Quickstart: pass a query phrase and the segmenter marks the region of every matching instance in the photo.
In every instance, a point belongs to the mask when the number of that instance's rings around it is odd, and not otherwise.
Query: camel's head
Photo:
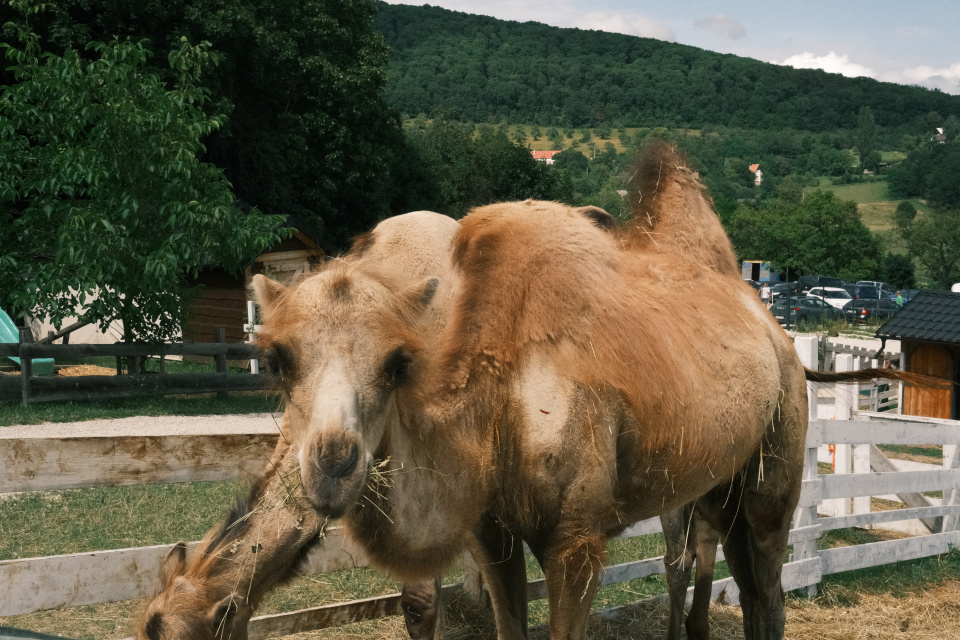
[[[437,278],[426,278],[408,287],[399,286],[388,276],[377,274],[335,261],[326,268],[289,289],[265,277],[255,276],[252,287],[262,312],[263,326],[259,341],[263,354],[261,360],[282,391],[286,402],[285,414],[294,449],[298,451],[304,495],[321,515],[337,518],[344,515],[357,501],[366,483],[367,473],[382,442],[388,423],[398,418],[397,393],[409,387],[416,372],[419,348],[417,327],[438,286]]]
[[[170,552],[162,564],[161,577],[163,588],[147,605],[135,624],[134,633],[136,640],[247,640],[247,625],[253,610],[246,606],[243,596],[232,593],[234,584],[222,585],[220,581],[203,579],[189,572],[186,557],[186,546],[179,542]],[[225,587],[230,591],[228,595],[221,597]]]

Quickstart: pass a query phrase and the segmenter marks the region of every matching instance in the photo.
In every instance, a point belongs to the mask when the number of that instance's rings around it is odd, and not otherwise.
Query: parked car
[[[839,287],[844,283],[840,278],[836,278],[823,276],[800,276],[797,281],[800,286],[801,290],[805,292],[814,287]]]
[[[851,295],[845,289],[838,287],[814,287],[807,292],[807,296],[820,298],[835,308],[842,309],[854,300]]]
[[[750,279],[746,279],[745,282],[751,286],[751,287],[757,291],[759,291],[762,286],[761,282]]]
[[[851,295],[851,298],[855,298],[858,288],[859,287],[855,284],[845,282],[840,286]]]
[[[825,320],[835,320],[845,318],[844,312],[830,305],[819,298],[807,297],[789,299],[782,296],[779,301],[773,304],[770,309],[771,312],[780,324],[787,324],[788,320],[793,327],[799,324],[813,324]]]
[[[874,281],[861,281],[857,283],[857,293],[853,295],[855,300],[870,300],[881,299],[896,300],[896,292],[887,285],[883,283]]]
[[[845,310],[847,314],[847,319],[852,323],[865,323],[871,320],[886,320],[893,316],[899,309],[896,302],[883,298],[879,299],[865,300],[857,300],[852,302]]]
[[[795,299],[799,298],[804,296],[800,292],[800,285],[795,282],[786,282],[775,284],[771,289],[771,295],[774,302],[779,298],[788,294]]]

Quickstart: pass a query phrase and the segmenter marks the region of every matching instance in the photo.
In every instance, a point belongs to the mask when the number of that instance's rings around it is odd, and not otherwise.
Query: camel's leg
[[[407,631],[413,640],[441,640],[443,636],[442,627],[442,617],[441,584],[439,579],[418,582],[405,583],[401,593],[401,606]]]
[[[688,530],[693,512],[692,503],[683,507],[661,514],[660,518],[666,543],[666,552],[664,558],[665,569],[669,598],[669,616],[667,640],[680,640],[683,636],[683,629],[686,595],[693,563],[695,547],[692,540],[688,539]],[[698,560],[698,577],[700,572]]]
[[[524,640],[527,636],[527,579],[522,540],[511,533],[493,516],[485,515],[478,524],[468,542],[468,546],[479,568],[489,593],[500,640]]]
[[[709,640],[709,605],[711,600],[717,548],[719,534],[696,509],[693,515],[693,527],[695,542],[696,567],[694,597],[693,602],[686,621],[687,636],[689,640]]]
[[[723,544],[726,560],[740,591],[740,601],[744,622],[744,632],[746,640],[780,640],[784,634],[785,617],[780,576],[786,544],[786,531],[757,530],[749,526],[746,518],[741,515],[733,524]]]
[[[584,640],[586,633],[586,627],[591,605],[598,587],[606,551],[606,539],[599,535],[583,533],[579,535],[569,534],[555,537],[547,546],[544,568],[550,612],[550,640]]]

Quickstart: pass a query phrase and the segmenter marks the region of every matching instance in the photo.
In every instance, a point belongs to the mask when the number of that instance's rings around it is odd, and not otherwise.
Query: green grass
[[[230,392],[226,398],[218,398],[216,394],[201,394],[189,396],[171,396],[121,399],[91,402],[38,403],[24,407],[19,400],[0,402],[0,427],[51,422],[68,422],[141,416],[182,415],[215,415],[272,412],[278,411],[281,404],[280,398],[276,394],[264,392]]]
[[[818,188],[831,191],[837,195],[840,199],[856,202],[858,205],[872,203],[887,202],[890,200],[887,190],[887,182],[880,180],[875,180],[861,183],[857,183],[845,185],[823,185]]]
[[[0,499],[0,560],[54,555],[170,543],[180,540],[197,540],[219,520],[244,490],[242,482],[199,482],[194,483],[96,488],[49,492],[36,492],[13,495]]]
[[[900,454],[904,454],[942,460],[943,455],[942,448],[938,446],[922,446],[900,445],[878,445],[879,449],[887,453]]]

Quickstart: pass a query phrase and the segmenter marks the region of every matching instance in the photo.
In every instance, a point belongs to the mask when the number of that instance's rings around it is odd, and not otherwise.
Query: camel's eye
[[[265,366],[267,375],[281,382],[291,374],[293,363],[293,358],[292,353],[287,345],[279,344],[274,344],[266,351],[262,360]]]
[[[383,368],[385,379],[389,386],[398,386],[404,383],[409,377],[409,368],[412,361],[412,356],[402,348],[398,347],[387,358],[384,363]]]

